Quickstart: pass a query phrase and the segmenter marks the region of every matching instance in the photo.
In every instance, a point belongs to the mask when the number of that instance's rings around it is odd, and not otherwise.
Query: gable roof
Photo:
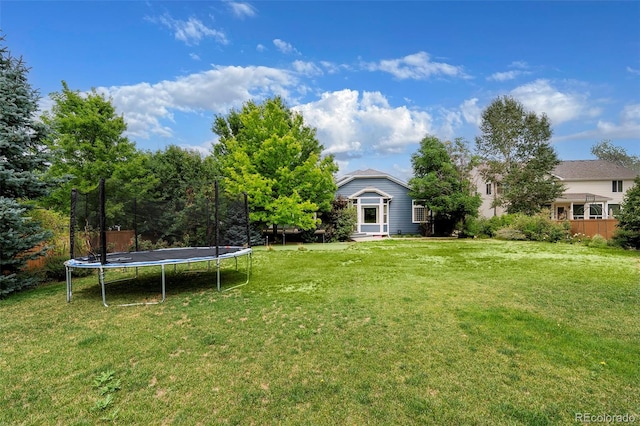
[[[366,178],[370,179],[375,178],[382,178],[387,179],[404,187],[409,189],[408,184],[404,181],[400,179],[386,173],[373,169],[369,169],[363,170],[357,170],[353,172],[347,174],[337,179],[336,184],[338,187],[342,186],[351,181],[358,178]]]
[[[617,180],[634,179],[638,174],[630,169],[605,160],[574,160],[572,161],[563,161],[554,168],[552,174],[562,180]]]

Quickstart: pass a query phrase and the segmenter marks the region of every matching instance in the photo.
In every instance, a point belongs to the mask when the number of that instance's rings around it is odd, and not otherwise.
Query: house
[[[386,173],[371,169],[359,170],[345,175],[337,180],[337,196],[342,196],[348,199],[351,205],[357,207],[357,224],[356,233],[371,236],[386,236],[402,234],[419,234],[419,222],[425,222],[427,218],[427,209],[420,205],[416,205],[413,199],[408,195],[409,187],[407,183]]]
[[[575,161],[563,161],[554,169],[553,173],[566,187],[565,191],[562,196],[557,199],[552,203],[551,208],[553,218],[561,220],[566,219],[574,220],[579,219],[603,219],[614,218],[619,211],[627,190],[633,186],[633,180],[638,174],[631,169],[603,160],[579,160]]]
[[[603,160],[575,160],[573,161],[563,161],[553,169],[552,175],[565,185],[565,191],[562,195],[552,202],[550,207],[552,218],[560,220],[593,219],[605,219],[614,218],[620,207],[627,190],[633,186],[633,180],[638,174],[631,169]],[[477,190],[482,195],[482,203],[479,213],[481,217],[487,217],[498,216],[506,212],[502,207],[492,207],[492,203],[496,196],[500,194],[501,187],[499,182],[484,182],[476,169],[473,175]]]

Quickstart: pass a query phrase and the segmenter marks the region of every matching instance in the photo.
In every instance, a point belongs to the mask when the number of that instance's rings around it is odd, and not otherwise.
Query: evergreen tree
[[[39,97],[37,91],[30,86],[27,79],[28,70],[21,58],[12,57],[6,46],[0,45],[0,297],[34,283],[20,272],[27,260],[42,255],[45,249],[33,249],[48,237],[49,233],[41,228],[39,224],[31,220],[28,214],[30,208],[29,201],[46,193],[47,186],[42,177],[46,168],[47,158],[43,150],[42,140],[47,135],[46,126],[35,120]],[[4,38],[0,38],[0,43],[4,43]]]
[[[635,178],[633,187],[628,190],[623,201],[622,208],[617,217],[619,221],[617,229],[613,239],[620,245],[627,248],[631,248],[640,249],[640,175]]]

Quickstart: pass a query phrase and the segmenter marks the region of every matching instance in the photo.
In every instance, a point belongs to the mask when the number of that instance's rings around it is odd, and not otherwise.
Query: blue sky
[[[42,109],[50,107],[49,93],[61,90],[62,79],[75,91],[95,88],[109,97],[128,123],[128,136],[140,149],[157,150],[172,144],[207,152],[217,139],[210,129],[214,115],[225,113],[251,99],[258,102],[273,95],[282,95],[291,108],[301,112],[328,153],[334,154],[342,173],[371,167],[405,179],[411,176],[410,156],[427,133],[444,139],[465,138],[473,149],[482,110],[497,96],[512,95],[530,110],[549,115],[554,133],[552,143],[562,160],[593,158],[589,148],[605,138],[632,154],[640,155],[640,2],[450,1],[373,2],[301,1],[212,2],[110,1],[0,1],[0,22],[6,45],[14,55],[21,55],[31,69],[28,80],[42,95]]]

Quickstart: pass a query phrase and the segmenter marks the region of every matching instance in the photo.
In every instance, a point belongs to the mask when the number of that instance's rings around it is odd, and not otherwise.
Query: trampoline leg
[[[220,260],[218,257],[216,260],[217,278],[217,290],[220,291],[221,291],[221,287],[220,268]]]
[[[66,277],[67,297],[67,303],[71,303],[72,293],[71,271],[69,267],[69,266],[65,266],[66,272]]]
[[[105,273],[104,268],[100,267],[99,270],[99,279],[101,287],[103,301],[103,305],[106,307],[110,306],[107,303],[106,298],[106,294]]]
[[[165,301],[166,297],[166,293],[165,276],[165,266],[163,263],[162,268],[162,299],[160,303],[162,303]]]

